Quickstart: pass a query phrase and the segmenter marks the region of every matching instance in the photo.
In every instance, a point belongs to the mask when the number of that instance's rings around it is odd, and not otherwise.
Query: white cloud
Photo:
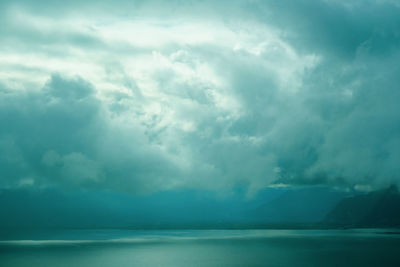
[[[396,94],[396,78],[384,64],[397,67],[395,51],[390,59],[378,53],[379,60],[374,60],[375,53],[393,52],[378,39],[385,38],[390,45],[398,39],[383,22],[384,35],[367,35],[368,49],[361,49],[366,40],[362,35],[370,29],[350,19],[344,20],[345,27],[327,22],[322,17],[310,16],[304,20],[307,3],[302,2],[288,6],[270,6],[256,1],[253,8],[235,3],[231,8],[232,14],[223,17],[213,13],[206,16],[207,20],[185,14],[187,6],[170,15],[160,15],[142,6],[142,15],[99,11],[86,13],[72,7],[65,13],[40,12],[32,8],[11,7],[6,10],[2,19],[8,29],[1,30],[0,57],[0,92],[4,97],[0,107],[3,113],[0,122],[6,124],[14,115],[19,121],[0,131],[0,147],[5,147],[9,154],[2,162],[12,162],[4,172],[8,175],[3,184],[10,184],[25,177],[34,177],[35,184],[58,183],[86,184],[136,191],[162,190],[182,186],[226,188],[239,183],[247,185],[250,193],[271,184],[318,183],[344,181],[361,185],[373,173],[381,181],[393,181],[396,168],[397,129],[393,129],[385,137],[388,141],[380,141],[374,122],[387,119],[387,125],[397,123],[398,108],[391,101]],[[318,8],[328,17],[330,10],[347,17],[349,10],[329,1],[319,3]],[[375,129],[367,142],[347,142],[361,138],[353,126],[358,124],[361,130]],[[33,128],[31,145],[21,141],[27,127]],[[363,124],[356,123],[374,114],[366,112],[368,106],[381,113]],[[224,8],[205,2],[203,12]],[[381,95],[373,92],[386,79],[387,86]],[[330,36],[337,26],[341,35]],[[38,160],[28,155],[37,150]],[[379,166],[382,170],[375,173],[374,166]],[[12,168],[20,168],[12,176]],[[60,140],[72,143],[63,146]]]

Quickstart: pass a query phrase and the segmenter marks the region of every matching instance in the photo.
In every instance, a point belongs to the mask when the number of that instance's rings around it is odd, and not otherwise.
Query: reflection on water
[[[99,230],[83,230],[34,233],[28,238],[34,240],[8,240],[0,241],[0,266],[52,266],[56,267],[67,266],[244,266],[400,266],[400,236],[389,231],[368,229],[370,230],[235,230],[159,231]]]

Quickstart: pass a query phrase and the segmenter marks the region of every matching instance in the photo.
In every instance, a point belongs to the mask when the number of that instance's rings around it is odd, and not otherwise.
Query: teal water
[[[227,266],[362,266],[400,266],[400,235],[393,231],[369,229],[361,230],[208,230],[154,231],[110,230],[81,230],[37,232],[25,235],[25,239],[17,236],[12,240],[0,240],[0,266],[22,266],[37,267],[52,266],[56,267],[87,266]]]

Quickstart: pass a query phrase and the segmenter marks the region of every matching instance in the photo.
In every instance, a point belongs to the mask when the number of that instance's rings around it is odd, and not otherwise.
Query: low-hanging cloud
[[[130,3],[121,0],[121,9],[113,8],[107,13],[101,10],[110,4],[106,1],[94,9],[85,4],[81,9],[89,13],[87,17],[72,2],[64,7],[67,12],[61,14],[52,7],[36,6],[29,1],[4,2],[2,21],[7,27],[0,31],[0,181],[1,187],[38,186],[92,187],[141,193],[183,187],[197,187],[221,190],[244,184],[251,192],[275,184],[323,184],[378,187],[399,182],[400,120],[400,77],[400,7],[391,1],[355,1],[345,4],[335,1],[279,1],[233,1],[226,12],[223,5],[206,1],[202,3],[170,4],[176,7],[170,15],[163,12],[159,2],[136,3],[137,11],[122,12]]]

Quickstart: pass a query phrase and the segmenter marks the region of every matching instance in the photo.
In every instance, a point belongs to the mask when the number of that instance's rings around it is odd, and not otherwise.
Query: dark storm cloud
[[[371,184],[380,183],[398,183],[398,169],[392,163],[398,161],[399,117],[400,111],[396,104],[399,96],[399,79],[400,33],[398,29],[400,25],[399,6],[390,1],[353,1],[347,4],[337,1],[301,1],[288,5],[284,2],[271,6],[277,16],[279,28],[283,26],[291,43],[301,51],[321,54],[321,62],[315,69],[303,76],[303,87],[299,97],[304,109],[310,114],[299,127],[291,127],[293,131],[291,138],[302,140],[297,149],[293,149],[288,155],[298,155],[298,151],[303,151],[304,155],[295,157],[292,161],[303,162],[303,168],[296,169],[294,175],[301,173],[301,169],[305,170],[311,181],[317,177],[317,181],[330,181]],[[308,139],[296,138],[298,130],[310,123],[314,125],[307,130]]]
[[[41,186],[62,185],[68,186],[75,185],[85,185],[93,187],[99,187],[108,186],[113,189],[132,191],[152,191],[153,184],[159,175],[167,175],[169,168],[160,154],[145,145],[143,138],[131,131],[129,138],[124,136],[127,130],[117,124],[110,125],[101,103],[95,96],[92,86],[80,78],[66,79],[54,74],[41,91],[33,92],[17,92],[2,88],[0,102],[0,144],[2,153],[0,162],[1,166],[2,186],[7,187],[33,185]]]

